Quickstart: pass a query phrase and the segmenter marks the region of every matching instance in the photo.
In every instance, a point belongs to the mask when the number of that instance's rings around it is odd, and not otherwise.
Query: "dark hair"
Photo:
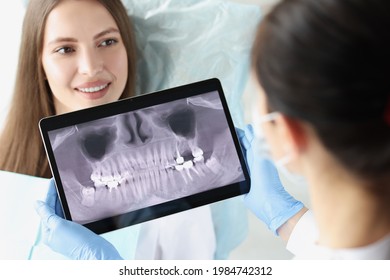
[[[252,64],[257,78],[267,96],[269,109],[281,112],[287,116],[305,121],[311,125],[324,145],[334,156],[342,164],[357,175],[375,184],[389,178],[390,170],[390,124],[385,116],[390,108],[390,1],[386,0],[285,0],[276,5],[260,24],[252,52]]]

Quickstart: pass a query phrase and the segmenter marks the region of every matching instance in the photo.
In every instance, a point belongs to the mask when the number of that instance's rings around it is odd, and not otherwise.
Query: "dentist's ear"
[[[292,161],[296,160],[300,154],[304,152],[307,148],[308,142],[308,138],[307,129],[304,124],[300,121],[296,119],[280,114],[276,120],[279,123],[275,126],[277,131],[276,132],[278,135],[279,139],[282,139],[281,143],[281,147],[285,155],[289,155]]]

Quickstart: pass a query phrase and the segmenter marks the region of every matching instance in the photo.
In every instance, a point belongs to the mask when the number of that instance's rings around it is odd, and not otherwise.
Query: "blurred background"
[[[0,6],[1,32],[3,40],[0,46],[0,59],[1,63],[0,70],[0,81],[2,86],[0,94],[1,98],[0,105],[0,128],[2,125],[7,111],[13,88],[15,75],[17,64],[22,21],[24,14],[24,5],[22,0],[16,1],[1,1]],[[272,234],[261,221],[257,220],[255,216],[248,212],[249,222],[249,232],[246,240],[231,253],[230,259],[289,259],[293,257],[285,248],[284,242],[280,239]],[[302,201],[305,205],[309,206],[307,190],[304,186],[294,186],[290,184],[282,178],[287,190],[298,199]],[[260,6],[263,14],[267,13],[278,0],[229,0],[244,4],[256,5]],[[249,112],[251,100],[255,91],[253,85],[253,81],[249,80],[246,86],[243,96],[244,112]],[[251,117],[248,113],[244,115],[246,124],[251,122]]]

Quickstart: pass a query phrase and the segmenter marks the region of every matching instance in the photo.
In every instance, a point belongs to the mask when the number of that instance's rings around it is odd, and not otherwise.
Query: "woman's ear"
[[[283,139],[282,144],[282,148],[284,153],[289,155],[293,158],[295,158],[306,149],[308,141],[307,140],[307,132],[302,122],[297,120],[281,114],[276,121],[280,123],[276,124],[278,136]]]

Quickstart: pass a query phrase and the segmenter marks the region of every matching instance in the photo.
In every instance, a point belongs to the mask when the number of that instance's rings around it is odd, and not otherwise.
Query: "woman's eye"
[[[62,47],[57,49],[54,51],[57,53],[63,54],[66,54],[74,52],[74,49],[70,47]]]
[[[105,40],[99,45],[104,47],[116,44],[118,41],[114,39],[109,39]]]

